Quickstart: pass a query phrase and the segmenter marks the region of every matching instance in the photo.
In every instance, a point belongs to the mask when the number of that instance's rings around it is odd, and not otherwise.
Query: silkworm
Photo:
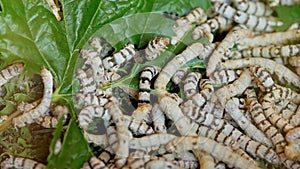
[[[233,100],[228,100],[226,103],[225,109],[227,112],[232,118],[239,126],[242,130],[243,129],[246,134],[253,139],[269,147],[273,147],[273,145],[269,138],[266,137],[262,131],[258,129],[247,119],[245,117],[238,107],[239,106],[235,104]]]
[[[130,153],[128,158],[127,161],[127,165],[123,167],[126,168],[135,169],[144,168],[145,164],[149,161],[150,161],[151,156],[147,154],[143,151],[140,150],[134,151]]]
[[[177,70],[174,74],[171,79],[174,84],[177,85],[182,82],[182,80],[188,72],[188,68],[184,68]]]
[[[57,3],[57,1],[53,0],[46,0],[51,10],[55,17],[56,17],[57,21],[61,21],[62,19],[60,12],[60,9]]]
[[[296,45],[283,45],[281,46],[277,45],[273,45],[254,47],[245,49],[241,51],[240,52],[242,57],[257,57],[270,58],[289,57],[295,56],[299,55],[300,51],[300,45],[298,44],[294,44]]]
[[[161,71],[158,76],[155,82],[154,87],[154,88],[160,92],[165,93],[166,89],[166,84],[170,81],[171,77],[175,74],[175,72],[187,62],[196,57],[202,52],[204,47],[203,46],[201,43],[195,43],[189,46],[180,54],[176,56],[170,61],[169,61]]]
[[[187,24],[190,24],[196,22],[200,23],[206,20],[207,16],[203,9],[199,7],[198,8],[192,9],[187,15],[176,20],[176,26],[178,27],[183,26]]]
[[[105,105],[105,107],[108,111],[108,112],[112,117],[112,122],[114,122],[116,126],[117,134],[117,139],[118,144],[116,150],[115,148],[116,155],[116,159],[117,159],[116,163],[115,163],[117,167],[120,167],[124,165],[126,161],[126,157],[128,157],[129,153],[129,143],[132,138],[132,134],[131,133],[128,129],[126,125],[122,111],[119,109],[118,104],[118,103],[115,97],[111,97],[109,102]]]
[[[213,5],[213,11],[219,14],[224,17],[230,19],[231,21],[236,12],[236,9],[235,9],[228,4],[223,2],[215,2]]]
[[[229,60],[228,60],[223,63],[222,62],[220,67],[226,69],[240,69],[244,67],[254,66],[256,65],[266,69],[267,70],[272,74],[276,74],[278,78],[279,81],[285,84],[287,82],[297,87],[300,87],[300,77],[289,69],[288,68],[269,59],[261,58],[245,58],[247,59]]]
[[[263,46],[272,45],[278,45],[280,44],[285,45],[290,43],[291,42],[300,40],[300,30],[298,29],[294,30],[288,30],[284,32],[264,33],[266,34],[256,36],[254,37],[247,37],[239,40],[237,43],[239,45],[250,47]]]
[[[170,42],[171,41],[167,38],[163,37],[156,37],[148,43],[148,45],[145,50],[145,58],[148,60],[153,60],[162,52],[167,48],[167,46]]]
[[[207,33],[211,33],[216,31],[221,32],[229,30],[232,26],[232,24],[231,20],[219,15],[216,16],[207,20],[206,22],[201,24],[195,28],[192,34],[192,38],[195,40],[199,39],[203,37],[208,36]]]
[[[174,122],[177,129],[181,135],[185,135],[189,133],[191,134],[192,130],[196,125],[193,125],[187,117],[183,115],[182,111],[181,110],[178,105],[181,101],[181,99],[177,96],[174,94],[173,98],[169,96],[165,96],[161,99],[159,104],[162,111]]]
[[[149,115],[152,108],[152,106],[150,103],[150,98],[151,82],[154,77],[159,73],[159,68],[155,66],[151,66],[144,68],[140,76],[139,87],[138,107],[134,112],[133,110],[132,117],[133,117],[137,120],[144,120],[148,122],[150,121],[149,119]]]
[[[270,19],[266,17],[259,16],[253,15],[240,11],[236,11],[235,15],[233,16],[233,20],[238,23],[241,24],[242,24],[248,28],[248,29],[261,32],[272,32],[274,31],[273,26],[282,26],[283,24],[284,23],[276,19]]]
[[[81,69],[77,69],[76,72],[76,76],[77,78],[80,82],[81,87],[80,92],[81,92],[85,95],[89,93],[91,93],[95,92],[96,88],[96,83],[94,82],[94,78],[90,75],[88,75],[85,71]]]
[[[46,169],[46,166],[43,164],[38,162],[31,159],[21,157],[17,157],[11,156],[10,157],[6,159],[2,162],[1,163],[1,168],[4,169],[16,168],[17,169],[25,169],[23,168],[30,169]]]
[[[175,12],[163,12],[163,16],[165,16],[167,18],[174,20],[176,20],[180,18],[179,14]]]
[[[254,165],[253,165],[248,161],[235,153],[229,148],[222,145],[218,143],[213,140],[203,137],[199,136],[188,136],[186,137],[177,137],[175,138],[166,145],[166,149],[170,152],[174,150],[176,152],[192,150],[200,150],[204,151],[208,153],[218,160],[225,162],[229,167],[242,168],[260,168]],[[225,154],[227,155],[222,155]]]
[[[167,130],[165,124],[165,118],[164,114],[161,110],[159,106],[159,104],[155,103],[150,113],[150,118],[151,118],[153,122],[154,130],[157,133],[167,133]]]
[[[197,88],[198,84],[199,81],[202,76],[200,73],[194,72],[192,72],[188,74],[187,75],[184,81],[183,82],[183,90],[185,95],[188,99],[197,92]]]
[[[199,84],[200,92],[200,93],[205,100],[209,100],[211,96],[211,95],[214,91],[214,88],[211,81],[208,79],[201,79]],[[198,105],[201,106],[203,105]]]
[[[15,63],[0,71],[0,87],[14,77],[18,76],[19,75],[23,72],[24,72],[24,67],[23,63]]]
[[[151,126],[150,126],[146,123],[143,121],[137,120],[131,116],[128,116],[124,115],[125,124],[127,128],[128,128],[135,134],[153,134],[154,132]]]
[[[106,166],[106,165],[103,161],[98,158],[94,156],[92,156],[89,160],[89,162],[84,164],[84,166],[80,169],[101,169],[99,168],[104,169],[108,169]]]
[[[204,47],[202,52],[198,55],[198,57],[200,60],[204,60],[206,64],[209,57],[210,57],[216,47],[216,43],[209,43],[207,44],[203,44],[203,48]]]
[[[208,61],[206,72],[207,76],[211,76],[212,73],[217,70],[217,67],[219,63],[223,60],[227,60],[230,50],[237,41],[244,38],[249,37],[251,37],[253,33],[252,31],[245,29],[238,29],[230,32],[229,32],[219,45],[217,47],[211,55]]]
[[[246,13],[258,16],[270,16],[273,11],[273,10],[266,6],[263,2],[257,1],[239,0],[234,0],[233,3],[236,8],[241,11]]]
[[[210,169],[214,169],[215,165],[215,163],[214,158],[210,155],[209,155],[205,153],[204,155],[202,151],[197,151],[197,154],[202,154],[198,156],[201,156],[199,157],[198,157],[200,165],[201,168]]]
[[[212,84],[217,85],[222,85],[227,84],[237,79],[241,72],[240,70],[226,70],[222,69],[224,70],[218,70],[213,73],[212,74],[209,78],[212,83]]]
[[[84,134],[83,132],[85,138],[88,143],[95,143],[93,144],[98,145],[103,147],[107,147],[109,144],[108,145],[108,140],[106,139],[108,139],[106,134],[94,134],[88,133],[88,132],[84,130]]]
[[[270,74],[266,69],[262,68],[259,66],[251,66],[249,69],[254,76],[259,82],[258,87],[259,87],[261,91],[265,91],[267,92],[271,91],[274,86],[275,83],[274,82]]]
[[[15,127],[22,127],[26,125],[24,124],[30,124],[36,119],[42,116],[43,116],[49,112],[52,95],[53,89],[53,78],[51,72],[46,69],[47,68],[42,68],[41,71],[41,76],[43,81],[44,87],[43,97],[39,105],[38,105],[33,109],[27,112],[25,112],[21,115],[17,117],[13,118],[12,122]]]
[[[272,142],[275,148],[275,150],[279,157],[281,162],[287,167],[290,168],[297,167],[297,166],[296,162],[295,162],[288,160],[284,154],[284,148],[286,144],[285,140],[282,134],[264,117],[263,112],[263,108],[261,104],[258,101],[254,90],[247,89],[245,92],[247,96],[247,101],[249,104],[250,111],[251,115],[254,120],[254,121],[258,126],[266,135]]]
[[[160,134],[154,134],[146,136],[139,138],[133,138],[130,143],[130,148],[132,149],[136,149],[146,151],[151,148],[154,147],[157,149],[161,146],[166,144],[175,137],[175,136],[171,134],[162,133]]]
[[[67,119],[68,109],[66,106],[56,105],[52,111],[51,110],[51,115],[48,115],[42,116],[35,120],[36,123],[41,125],[42,126],[46,128],[56,128],[57,124],[61,117],[64,117],[63,124],[65,123]]]

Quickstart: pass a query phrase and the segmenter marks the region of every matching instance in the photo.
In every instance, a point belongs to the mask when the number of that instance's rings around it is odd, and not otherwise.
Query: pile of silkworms
[[[82,130],[86,140],[95,147],[102,147],[82,167],[83,169],[110,168],[223,168],[260,168],[257,160],[261,159],[268,163],[283,166],[287,168],[300,169],[300,96],[297,92],[300,87],[300,45],[296,43],[300,38],[300,30],[296,24],[284,32],[274,32],[273,26],[279,26],[283,24],[278,18],[271,16],[274,8],[279,5],[292,5],[300,3],[298,0],[268,0],[266,4],[260,1],[236,0],[226,1],[214,0],[211,13],[206,13],[200,8],[193,9],[187,15],[177,18],[173,29],[177,36],[171,38],[163,37],[154,37],[144,49],[136,49],[134,44],[129,43],[122,49],[111,54],[106,49],[109,45],[104,38],[94,36],[88,41],[89,47],[81,50],[79,55],[83,65],[77,69],[75,77],[81,87],[75,94],[75,100],[78,124]],[[128,89],[123,90],[128,96],[127,101],[134,99],[137,103],[132,110],[124,108],[123,98],[114,92],[115,86],[108,88],[103,87],[123,79],[121,68],[129,64],[134,64],[137,56],[145,63],[157,59],[171,45],[176,45],[191,30],[194,41],[162,67],[152,66],[145,66],[139,74],[138,90],[136,94]],[[58,117],[66,116],[67,112],[64,107],[60,106],[53,110],[54,117],[47,116],[49,111],[53,85],[51,73],[43,67],[41,74],[44,84],[44,96],[40,101],[22,106],[22,114],[11,121],[17,128],[35,122],[46,127],[55,127]],[[29,159],[11,157],[1,163],[2,168],[17,167],[22,164],[28,168],[42,168],[41,164]],[[7,82],[11,77],[16,76],[23,71],[23,65],[18,63],[1,71],[0,81],[1,85]],[[183,66],[195,58],[203,61],[207,67],[201,71],[196,71]],[[178,88],[183,93],[168,90],[169,83]],[[202,38],[207,38],[209,42],[204,44],[196,41]],[[58,154],[61,146],[60,139],[55,146]],[[221,33],[226,35],[220,40],[213,37]]]

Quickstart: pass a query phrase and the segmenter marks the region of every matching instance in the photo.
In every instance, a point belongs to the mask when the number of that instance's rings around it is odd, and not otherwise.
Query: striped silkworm
[[[204,23],[203,23],[196,27],[195,28],[192,34],[192,38],[195,40],[199,39],[203,37],[207,37],[208,35],[206,34],[214,32],[218,30],[218,32],[223,32],[229,30],[232,26],[232,21],[222,16],[218,15],[214,17],[209,19]]]
[[[84,59],[85,60],[84,65],[86,67],[90,67],[91,69],[93,78],[96,83],[97,84],[99,85],[103,79],[105,72],[104,68],[102,64],[102,61],[99,56],[98,52],[94,51],[95,50],[86,49],[82,49],[80,52],[80,57]]]
[[[200,90],[199,94],[206,100],[209,100],[211,96],[211,95],[214,91],[214,88],[211,81],[208,79],[201,79],[199,85]],[[203,106],[201,105],[199,104],[199,106]]]
[[[8,159],[7,157],[4,161],[1,162],[1,169],[9,169],[13,168],[18,169],[46,169],[46,166],[43,164],[38,162],[31,159],[20,157],[15,157],[10,155]]]
[[[228,19],[230,19],[236,22],[237,23],[242,24],[248,28],[249,29],[256,31],[261,31],[270,32],[274,31],[272,27],[275,26],[281,26],[283,23],[274,19],[272,20],[266,17],[254,15],[238,10],[232,7],[228,4],[220,2],[216,2],[214,5],[214,11],[224,17]]]
[[[181,169],[181,167],[177,166],[177,165],[170,161],[166,161],[165,159],[154,159],[156,160],[151,160],[145,164],[145,169],[151,169],[164,168],[177,169]]]
[[[158,103],[155,103],[150,113],[150,117],[153,123],[155,133],[167,133],[167,130],[165,124],[165,118],[164,114],[160,108]]]
[[[122,112],[119,107],[117,99],[115,97],[111,97],[109,102],[105,105],[105,107],[108,111],[108,112],[112,117],[112,122],[114,122],[116,126],[117,136],[117,140],[118,144],[116,150],[115,148],[116,158],[116,163],[115,163],[117,167],[120,167],[124,165],[129,154],[129,143],[132,138],[132,134],[128,129],[126,125],[126,120],[125,120]]]
[[[166,96],[162,97],[159,103],[161,109],[165,114],[168,117],[174,122],[177,129],[181,135],[194,134],[196,134],[192,132],[196,130],[194,128],[198,125],[193,124],[186,116],[185,117],[178,105],[182,102],[181,98],[175,94],[174,94],[170,96]]]
[[[128,158],[127,161],[127,165],[123,167],[125,168],[136,169],[144,168],[144,167],[146,163],[146,162],[150,161],[151,157],[151,156],[147,154],[143,151],[139,150],[135,151],[134,151],[130,153]]]
[[[255,36],[256,37],[251,37],[240,39],[237,43],[238,45],[250,47],[262,46],[273,45],[279,45],[279,44],[283,45],[290,44],[290,42],[296,41],[300,40],[300,30],[298,29],[294,29],[296,30],[288,30],[284,32],[264,33],[266,34]]]
[[[293,85],[297,87],[300,87],[300,77],[296,74],[286,67],[280,64],[279,64],[272,60],[263,58],[245,58],[247,59],[228,60],[223,63],[221,63],[220,67],[224,69],[240,69],[245,67],[256,66],[256,65],[262,67],[260,68],[264,68],[272,74],[275,74],[278,78],[278,80],[284,84],[288,83]]]
[[[266,92],[264,91],[268,92],[271,91],[275,84],[269,72],[265,69],[259,66],[251,66],[249,69],[250,71],[253,75],[256,80],[260,83],[258,83],[258,87],[259,87],[261,91]]]
[[[234,140],[238,142],[241,148],[249,153],[254,157],[259,156],[257,157],[263,158],[270,162],[278,163],[278,158],[273,150],[255,141],[251,140],[248,136],[244,134],[224,120],[225,119],[218,118],[213,115],[202,110],[197,107],[193,107],[184,105],[186,106],[182,109],[185,114],[189,114],[193,111],[197,112],[193,115],[188,117],[195,117],[195,119],[199,119],[196,121],[201,121],[201,125],[202,124],[211,128],[219,132],[221,132],[228,136],[231,136]]]
[[[216,43],[211,43],[207,44],[203,44],[203,48],[204,47],[202,52],[198,55],[198,57],[200,60],[204,60],[205,62],[206,63],[207,63],[209,58],[213,52],[216,47]]]
[[[272,58],[287,57],[298,56],[300,53],[300,45],[298,44],[294,44],[296,45],[281,45],[283,46],[277,45],[271,45],[254,47],[245,49],[241,51],[240,52],[241,56],[244,57],[255,57]]]
[[[191,150],[201,150],[206,152],[218,160],[221,161],[225,162],[229,167],[241,168],[259,168],[258,166],[254,165],[250,162],[243,158],[238,155],[229,148],[218,143],[213,140],[203,137],[199,136],[189,136],[185,137],[177,137],[175,138],[166,145],[166,149],[170,152],[175,151],[175,152],[179,152]]]
[[[217,70],[218,65],[221,61],[229,59],[228,58],[228,56],[230,52],[230,50],[238,40],[248,37],[251,37],[253,33],[253,32],[247,29],[236,29],[238,30],[233,30],[227,34],[225,38],[222,41],[216,48],[211,55],[208,61],[206,72],[207,76],[211,76],[212,73]]]
[[[183,68],[178,70],[174,73],[174,74],[171,79],[172,81],[175,85],[179,85],[180,82],[181,84],[182,80],[188,72],[188,68]]]
[[[176,27],[178,27],[183,26],[187,24],[191,24],[195,22],[200,23],[205,21],[207,17],[206,13],[205,12],[202,8],[198,7],[199,8],[192,9],[187,15],[176,20]]]
[[[272,142],[275,148],[275,151],[278,155],[280,159],[281,163],[283,163],[285,166],[289,168],[293,168],[293,166],[297,166],[296,162],[291,161],[287,159],[284,153],[284,149],[286,145],[285,139],[284,138],[282,134],[265,118],[262,105],[258,102],[257,97],[254,90],[248,89],[245,92],[245,93],[247,97],[247,101],[249,106],[249,110],[253,120],[254,120],[255,124],[259,127],[261,131],[263,131],[266,135]]]
[[[183,91],[187,99],[188,99],[197,92],[197,88],[200,78],[201,80],[202,75],[200,73],[196,72],[190,72],[192,73],[188,73],[183,81]]]
[[[260,130],[246,118],[239,108],[238,106],[233,99],[237,99],[236,98],[232,98],[226,102],[225,110],[244,132],[251,138],[269,147],[273,147],[273,145],[269,138],[266,137],[264,133]]]
[[[198,56],[203,50],[204,46],[200,43],[194,43],[186,48],[182,53],[176,56],[170,61],[169,61],[161,71],[158,76],[153,87],[161,93],[164,94],[166,91],[166,86],[167,84],[178,69],[184,65],[187,62]]]
[[[233,3],[236,8],[240,11],[250,14],[258,16],[270,16],[273,11],[273,10],[269,8],[269,7],[265,5],[265,3],[258,1],[240,0],[233,0]]]
[[[0,71],[0,86],[1,86],[6,83],[11,79],[14,77],[18,76],[19,75],[23,72],[24,72],[24,64],[22,63],[15,63]]]
[[[82,93],[77,93],[76,96],[76,104],[80,107],[90,106],[94,106],[98,105],[103,106],[108,102],[107,96],[101,96],[97,94],[97,95],[94,93],[89,93],[85,95]]]
[[[93,47],[92,48],[97,51],[100,58],[102,58],[108,54],[108,53],[112,48],[112,47],[104,38],[96,37],[91,37],[88,42],[89,45]]]
[[[180,18],[179,14],[175,12],[169,12],[165,11],[164,13],[163,11],[163,16],[165,16],[167,18],[174,20],[176,20]]]
[[[150,126],[146,123],[143,121],[137,120],[131,116],[123,115],[124,117],[126,127],[130,129],[133,133],[134,134],[147,134],[145,135],[153,134],[154,132],[151,126]]]
[[[52,97],[53,87],[53,78],[51,72],[46,69],[47,68],[42,68],[40,74],[42,78],[44,86],[43,97],[41,100],[41,102],[33,109],[27,112],[25,112],[21,115],[14,118],[13,118],[12,122],[15,127],[22,127],[26,125],[24,124],[31,124],[36,119],[42,116],[43,116],[49,112],[50,108],[51,101]]]
[[[149,122],[150,121],[149,116],[152,106],[150,103],[150,98],[151,82],[154,77],[158,74],[160,69],[158,67],[154,66],[148,66],[143,69],[140,76],[139,87],[138,106],[136,110],[132,112],[132,117],[139,121],[140,120],[144,120],[147,122]]]
[[[148,149],[149,149],[153,150],[153,146],[156,150],[157,149],[161,146],[165,145],[166,144],[171,140],[176,137],[175,135],[164,133],[160,133],[162,134],[156,134],[148,135],[143,137],[137,138],[133,138],[130,142],[130,147],[131,149],[135,149],[139,150],[148,151]]]
[[[211,102],[215,104],[216,104],[217,107],[223,110],[225,106],[227,100],[237,95],[239,95],[243,93],[246,88],[250,86],[251,82],[251,77],[250,73],[248,69],[244,69],[239,78],[232,83],[228,85],[224,86],[213,93],[211,97]],[[216,113],[215,115],[217,115]]]
[[[221,69],[223,70],[218,70],[212,73],[210,77],[209,78],[212,84],[217,85],[222,85],[227,84],[231,82],[232,82],[238,78],[241,73],[241,71],[239,70],[235,70]]]
[[[167,46],[170,42],[169,38],[161,37],[156,37],[148,43],[148,45],[145,50],[145,56],[146,60],[153,60],[162,52],[167,48]]]
[[[126,61],[130,61],[135,55],[136,51],[135,52],[135,48],[133,44],[127,44],[125,47],[118,52],[115,53],[111,56],[104,57],[102,61],[104,68],[113,72],[116,72],[120,66],[122,66]]]

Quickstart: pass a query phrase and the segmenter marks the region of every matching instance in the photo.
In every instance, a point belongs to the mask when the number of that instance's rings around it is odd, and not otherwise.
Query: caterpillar
[[[49,112],[52,95],[53,89],[53,78],[51,72],[46,69],[47,68],[42,68],[40,73],[43,81],[44,87],[43,97],[39,105],[38,105],[33,109],[27,112],[24,112],[23,114],[12,119],[12,124],[16,127],[22,127],[26,125],[24,124],[30,124],[36,119],[42,116],[43,116]]]
[[[233,3],[236,8],[240,11],[250,14],[258,16],[270,16],[273,11],[272,9],[271,9],[262,2],[258,1],[240,0],[233,0]]]
[[[180,169],[181,167],[178,166],[170,161],[168,161],[160,159],[155,159],[157,160],[151,160],[145,164],[145,168],[148,169],[166,168],[176,169]]]
[[[293,57],[288,58],[288,61],[290,65],[296,67],[300,67],[300,58],[297,56]]]
[[[273,45],[254,47],[245,49],[239,52],[242,57],[256,57],[271,58],[286,57],[290,57],[299,55],[300,51],[300,45],[298,44],[294,45],[283,45],[281,46],[277,45]]]
[[[221,70],[218,70],[213,73],[212,74],[209,78],[209,80],[210,80],[212,84],[217,85],[222,85],[227,84],[234,81],[235,80],[236,80],[241,73],[241,71],[239,70],[230,70],[225,69]]]
[[[176,20],[176,24],[174,25],[173,30],[175,32],[176,36],[174,37],[172,37],[171,44],[175,45],[184,35],[186,32],[192,28],[192,23],[196,22],[199,23],[203,22],[207,19],[207,15],[205,13],[203,9],[199,8],[196,8],[192,10],[191,9],[190,13],[185,16],[180,18]]]
[[[230,52],[230,50],[237,41],[246,37],[251,37],[253,33],[252,31],[245,29],[236,29],[238,30],[234,30],[228,33],[226,36],[213,52],[210,57],[207,65],[206,72],[207,76],[211,76],[212,73],[217,70],[217,67],[219,63],[223,60],[227,60]]]
[[[202,154],[203,155],[201,155],[198,157],[200,165],[201,168],[210,169],[214,169],[215,165],[215,163],[214,158],[210,155],[209,155],[205,153],[204,155],[202,151],[199,151],[199,153],[198,152],[197,150],[197,154]]]
[[[149,66],[144,68],[140,76],[139,87],[138,106],[136,110],[132,112],[132,117],[139,121],[140,120],[144,120],[147,122],[149,122],[149,115],[152,108],[152,106],[150,103],[150,98],[151,82],[154,77],[159,73],[159,68],[155,66]]]
[[[9,158],[8,158],[1,162],[1,169],[9,169],[13,168],[18,169],[25,169],[23,168],[30,169],[46,169],[46,166],[43,164],[35,161],[31,159],[20,157],[15,157],[10,155]]]
[[[180,18],[179,14],[175,12],[163,12],[163,16],[165,16],[167,18],[174,20],[176,20]]]
[[[248,136],[261,143],[269,147],[273,147],[273,145],[269,138],[267,138],[263,132],[261,130],[257,129],[255,125],[254,125],[247,119],[233,100],[235,98],[228,100],[226,103],[225,109],[232,119],[237,123],[240,128],[244,130],[244,131]]]
[[[164,51],[167,46],[170,42],[171,41],[167,38],[163,37],[156,37],[148,43],[148,45],[145,50],[145,56],[146,60],[154,60],[160,53]]]
[[[229,167],[241,168],[259,168],[258,166],[254,165],[253,165],[247,160],[241,157],[235,153],[229,148],[222,145],[218,143],[213,140],[203,137],[199,136],[188,136],[186,137],[177,137],[175,138],[166,145],[166,149],[170,152],[174,150],[176,151],[174,152],[179,152],[191,150],[200,150],[204,151],[208,153],[218,160],[225,162]],[[222,154],[226,154],[227,155],[222,155]]]
[[[267,70],[272,74],[278,75],[277,76],[279,81],[285,84],[286,84],[286,82],[300,88],[300,80],[299,76],[286,67],[282,65],[275,62],[275,61],[263,58],[245,58],[247,59],[228,60],[222,63],[221,62],[220,68],[227,69],[240,69],[245,67],[254,66],[256,65],[266,69]]]
[[[271,91],[275,84],[270,74],[266,69],[262,68],[259,66],[251,66],[249,69],[250,71],[259,82],[258,86],[260,89],[260,90],[264,92],[264,91],[268,92]]]
[[[151,126],[150,126],[146,123],[143,121],[137,120],[133,117],[132,116],[128,116],[124,115],[125,123],[126,127],[130,129],[134,134],[144,134],[148,135],[149,134],[153,134],[154,132]]]
[[[96,90],[96,84],[94,80],[93,76],[92,76],[88,74],[83,70],[81,69],[77,69],[76,72],[76,76],[80,83],[81,87],[80,92],[81,92],[85,95],[89,93],[94,93]]]
[[[94,117],[99,117],[106,121],[110,121],[112,117],[111,116],[108,112],[108,111],[103,108],[104,107],[97,105],[98,106],[94,106],[90,105],[85,107],[79,112],[78,117],[79,126],[84,130],[87,130],[88,127],[91,122],[93,121]]]
[[[183,68],[178,70],[174,73],[174,74],[171,79],[172,81],[175,85],[179,85],[180,82],[181,84],[182,80],[187,73],[188,72],[188,68]]]
[[[188,74],[187,75],[184,81],[183,82],[183,90],[185,95],[188,99],[197,92],[197,88],[199,80],[200,80],[202,75],[200,73],[194,72],[192,72]]]
[[[199,107],[195,106],[191,106],[185,105],[182,110],[186,115],[193,113],[193,111],[199,113],[195,113],[188,117],[191,117],[198,120],[202,124],[220,132],[224,133],[225,135],[230,136],[239,143],[241,148],[249,153],[254,157],[258,156],[265,159],[270,162],[278,163],[278,158],[274,151],[273,150],[265,146],[264,145],[250,139],[249,137],[242,133],[227,122],[223,119],[215,117],[215,116],[200,109]],[[268,154],[267,156],[265,155]]]
[[[284,23],[280,21],[275,18],[270,19],[266,17],[260,17],[255,15],[251,15],[240,11],[237,11],[233,18],[234,21],[247,27],[248,29],[260,32],[272,32],[274,31],[273,26],[282,26],[283,24]]]
[[[19,75],[23,72],[24,72],[24,67],[23,63],[15,63],[0,71],[0,86],[1,86],[8,82],[8,81],[14,77],[18,76]]]
[[[112,56],[108,56],[104,58],[103,58],[102,62],[105,69],[115,72],[116,72],[117,69],[127,61],[129,61],[134,57],[136,52],[135,49],[134,45],[129,43],[123,49],[118,52],[113,54]]]
[[[204,47],[203,46],[201,43],[195,43],[189,46],[180,54],[176,56],[170,61],[169,61],[161,71],[155,81],[154,88],[160,92],[165,93],[167,84],[178,69],[184,65],[187,62],[192,59],[196,57],[202,52]]]
[[[275,151],[278,155],[280,159],[281,163],[283,163],[286,167],[291,168],[298,165],[295,162],[288,160],[284,154],[284,148],[286,144],[285,140],[282,134],[265,118],[262,105],[258,102],[257,97],[254,90],[246,89],[245,93],[247,97],[247,102],[248,102],[251,115],[254,120],[254,121],[258,126],[266,135],[272,142],[275,148]]]
[[[284,45],[288,44],[291,42],[300,40],[300,30],[298,29],[294,29],[296,30],[288,30],[284,32],[264,33],[266,34],[256,36],[254,37],[249,37],[243,38],[238,41],[237,40],[237,44],[241,46],[254,47],[260,46],[275,45],[281,44]]]
[[[195,131],[195,127],[198,126],[194,124],[185,116],[184,116],[181,110],[178,105],[182,102],[181,98],[175,94],[171,96],[165,96],[161,99],[159,104],[161,109],[164,113],[168,117],[174,122],[177,129],[181,135],[184,135],[193,134],[193,131]]]
[[[160,133],[162,134],[155,134],[149,135],[139,138],[133,138],[130,143],[130,148],[133,149],[141,150],[146,151],[150,148],[152,150],[151,148],[154,147],[157,149],[159,147],[166,144],[175,137],[174,135],[165,133]]]
[[[203,37],[209,37],[209,33],[215,32],[216,31],[221,32],[229,30],[232,26],[232,22],[231,20],[219,15],[218,15],[214,17],[209,19],[204,23],[201,24],[194,29],[192,34],[192,38],[195,40],[201,39]]]

